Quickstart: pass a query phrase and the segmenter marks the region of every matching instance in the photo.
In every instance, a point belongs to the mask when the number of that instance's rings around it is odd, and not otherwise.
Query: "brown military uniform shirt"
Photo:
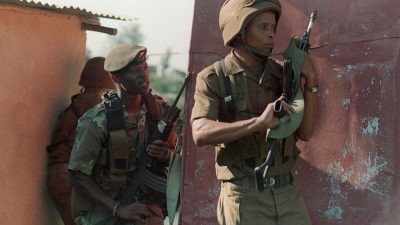
[[[268,104],[276,100],[282,92],[282,68],[278,61],[269,58],[259,72],[254,72],[249,68],[244,67],[238,58],[232,52],[224,58],[226,74],[230,76],[234,104],[236,109],[235,121],[243,120],[255,117],[261,115]],[[254,167],[262,162],[265,158],[269,147],[269,143],[265,142],[265,134],[255,133],[231,143],[221,143],[216,148],[216,171],[218,180],[224,180],[239,179],[248,176],[252,176]],[[218,62],[206,68],[197,75],[196,86],[194,98],[195,102],[192,112],[191,121],[204,117],[214,120],[225,121],[229,113],[224,102],[225,95],[225,89],[222,76],[217,75]],[[288,138],[292,144],[287,154],[292,154],[295,141],[294,135]],[[280,157],[277,151],[278,161]]]

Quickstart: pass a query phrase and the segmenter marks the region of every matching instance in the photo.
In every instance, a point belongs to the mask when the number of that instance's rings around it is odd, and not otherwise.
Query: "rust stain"
[[[287,46],[289,36],[299,35],[305,29],[299,24],[307,24],[310,9],[317,9],[320,16],[313,29],[310,56],[319,74],[319,114],[314,136],[310,142],[298,144],[302,152],[295,171],[296,180],[310,213],[313,224],[336,225],[351,225],[356,224],[373,225],[377,224],[394,225],[400,224],[400,218],[398,214],[400,195],[400,179],[395,174],[399,167],[398,147],[400,126],[399,121],[399,77],[400,21],[396,0],[369,1],[337,1],[333,2],[297,0],[281,1],[283,13],[279,23],[274,54],[278,58]],[[219,187],[215,180],[214,163],[214,150],[212,146],[200,147],[195,146],[191,138],[190,125],[186,125],[185,176],[184,198],[182,225],[216,225],[215,207],[218,199]],[[223,46],[218,24],[218,12],[223,0],[196,0],[191,47],[190,71],[198,72],[230,51]],[[192,107],[195,79],[192,79],[185,104]],[[185,118],[190,118],[190,110],[185,110]]]

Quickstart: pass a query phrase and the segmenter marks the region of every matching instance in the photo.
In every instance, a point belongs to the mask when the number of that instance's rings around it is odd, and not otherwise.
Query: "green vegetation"
[[[173,103],[184,81],[185,76],[185,72],[175,68],[171,68],[170,64],[170,60],[172,55],[172,50],[167,48],[166,52],[161,55],[160,61],[158,65],[149,65],[150,76],[151,86],[153,93],[161,96],[167,100],[171,104]],[[140,27],[136,24],[124,27],[118,31],[117,36],[109,38],[108,42],[105,46],[109,45],[114,46],[118,44],[124,43],[139,44],[143,41],[144,37],[140,30]],[[181,109],[183,110],[184,102],[184,93],[183,93],[177,105]],[[90,54],[90,50],[86,53]],[[148,57],[152,57],[150,54]]]
[[[187,75],[183,71],[175,69],[170,69],[166,71],[166,72],[163,76],[155,74],[150,74],[151,88],[153,89],[153,93],[157,94],[163,97],[164,98],[171,104],[173,103],[184,81],[185,75]],[[183,110],[184,102],[184,93],[183,93],[177,105],[179,108]]]

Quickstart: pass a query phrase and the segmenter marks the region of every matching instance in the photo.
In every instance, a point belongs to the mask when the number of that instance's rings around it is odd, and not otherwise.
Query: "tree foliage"
[[[176,69],[171,69],[166,71],[165,75],[161,76],[156,74],[152,74],[150,75],[151,87],[154,93],[158,94],[164,98],[171,104],[173,103],[184,81],[185,75],[187,75],[183,71]],[[183,109],[184,103],[184,93],[183,93],[177,105],[179,108]]]

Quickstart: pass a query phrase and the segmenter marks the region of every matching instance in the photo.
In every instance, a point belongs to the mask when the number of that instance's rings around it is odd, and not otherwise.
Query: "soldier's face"
[[[120,84],[125,88],[128,93],[133,94],[144,94],[148,92],[150,87],[149,74],[148,65],[146,61],[145,61],[140,64],[136,65],[132,65],[128,67],[126,71],[120,75]]]
[[[274,42],[274,38],[276,30],[276,22],[275,13],[272,11],[265,11],[256,16],[247,26],[245,32],[245,40],[247,44],[251,47],[257,48],[257,49],[268,52],[272,51]]]

